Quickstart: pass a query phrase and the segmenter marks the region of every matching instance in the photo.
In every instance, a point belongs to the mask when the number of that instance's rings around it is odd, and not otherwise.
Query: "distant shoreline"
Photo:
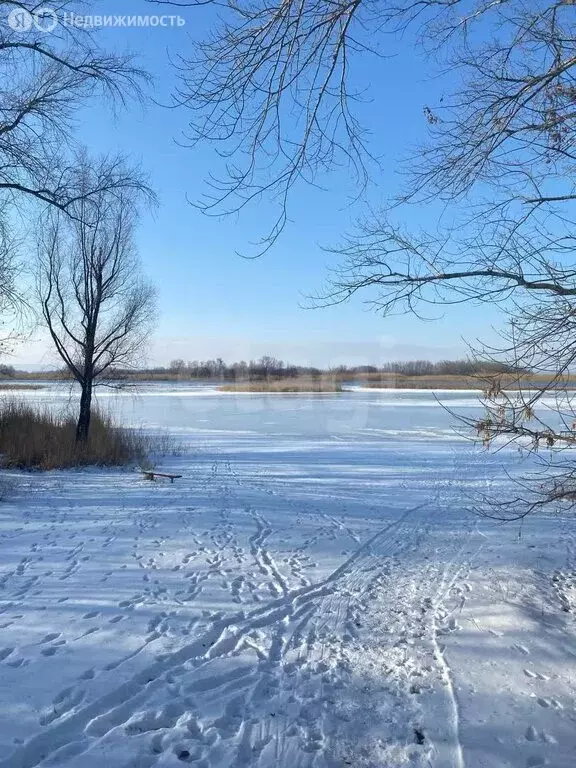
[[[168,383],[212,386],[222,392],[283,393],[309,394],[316,393],[339,393],[348,391],[352,386],[361,390],[382,390],[475,391],[481,393],[493,379],[487,376],[439,375],[422,375],[408,376],[397,374],[359,374],[352,376],[344,376],[329,374],[284,378],[271,377],[263,380],[236,380],[195,378],[173,375],[148,375],[143,371],[137,371],[130,375],[112,379],[108,383],[125,386]],[[46,389],[51,383],[74,384],[74,380],[57,371],[47,372],[19,373],[14,377],[0,377],[0,392]],[[550,385],[552,377],[548,375],[524,375],[502,374],[497,377],[501,389],[512,391],[521,389],[537,391]],[[576,391],[576,376],[566,378],[563,382],[554,384],[548,391]]]
[[[0,391],[19,391],[36,390],[40,390],[45,389],[45,385],[39,384],[30,384],[22,382],[0,382]]]

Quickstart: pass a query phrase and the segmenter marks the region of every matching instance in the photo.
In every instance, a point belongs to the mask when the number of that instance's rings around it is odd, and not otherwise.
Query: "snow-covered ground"
[[[92,471],[39,474],[5,473],[0,515],[0,768],[59,766],[143,768],[189,764],[201,768],[293,766],[311,768],[481,768],[573,768],[576,763],[576,527],[572,519],[541,516],[507,527],[474,516],[470,510],[478,493],[504,494],[520,464],[515,451],[486,454],[453,434],[448,416],[429,392],[355,392],[329,396],[223,395],[209,389],[157,386],[133,395],[101,397],[129,423],[171,430],[181,445],[180,455],[163,457],[160,468],[184,475],[174,483],[149,483],[136,472]],[[68,399],[63,387],[26,395],[56,407]],[[458,410],[475,407],[471,394],[447,393],[442,397]]]

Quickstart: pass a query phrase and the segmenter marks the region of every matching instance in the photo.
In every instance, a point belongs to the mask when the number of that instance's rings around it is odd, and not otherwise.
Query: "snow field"
[[[495,524],[470,514],[470,500],[477,491],[505,492],[508,481],[501,470],[517,466],[513,455],[488,456],[433,430],[425,437],[387,434],[381,425],[377,434],[305,439],[300,435],[273,438],[244,431],[188,433],[189,449],[177,457],[166,457],[164,466],[185,476],[174,484],[146,482],[138,473],[107,471],[59,472],[38,475],[12,474],[0,510],[0,768],[60,766],[143,768],[189,764],[201,768],[294,766],[309,768],[389,768],[574,767],[576,750],[575,720],[576,654],[574,627],[575,546],[573,521],[560,517],[532,518],[520,528]]]

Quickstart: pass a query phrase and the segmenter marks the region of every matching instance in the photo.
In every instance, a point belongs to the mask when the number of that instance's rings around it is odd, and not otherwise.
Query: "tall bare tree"
[[[142,277],[133,239],[134,226],[137,220],[137,196],[133,189],[106,190],[88,195],[82,194],[66,213],[54,209],[49,215],[46,227],[41,230],[39,246],[38,294],[43,318],[59,356],[82,389],[76,435],[77,441],[86,441],[89,434],[93,390],[114,366],[126,366],[134,363],[146,343],[155,318],[155,291]],[[93,172],[89,166],[82,166],[79,173],[79,189],[93,188]],[[137,186],[136,176],[132,187]]]
[[[438,104],[421,104],[429,137],[414,155],[405,187],[386,211],[365,219],[336,250],[343,260],[317,303],[332,304],[359,294],[383,315],[398,311],[425,313],[430,306],[485,301],[499,304],[507,320],[499,348],[482,350],[486,356],[548,374],[548,382],[528,391],[522,379],[518,396],[508,397],[496,381],[486,382],[486,417],[473,424],[486,440],[518,439],[523,446],[548,448],[543,475],[498,515],[519,516],[544,503],[576,500],[576,471],[571,457],[561,449],[576,447],[575,410],[564,392],[554,408],[542,409],[543,397],[560,389],[576,359],[573,329],[576,312],[576,216],[576,17],[572,0],[510,0],[504,3],[491,0],[298,0],[229,0],[221,22],[188,60],[180,59],[180,102],[192,110],[191,137],[216,141],[241,160],[230,164],[205,205],[206,210],[238,209],[269,192],[279,201],[280,213],[264,244],[273,243],[285,221],[290,192],[299,181],[316,181],[317,175],[348,157],[358,169],[365,167],[369,152],[354,104],[351,71],[356,57],[382,49],[388,32],[403,33],[405,40],[450,69],[449,89]],[[407,204],[440,201],[451,206],[453,225],[441,231],[417,232],[402,224]]]

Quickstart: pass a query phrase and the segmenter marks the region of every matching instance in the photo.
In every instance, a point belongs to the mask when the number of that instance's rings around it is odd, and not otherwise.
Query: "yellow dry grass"
[[[270,380],[237,382],[233,384],[229,384],[221,386],[219,391],[230,392],[252,392],[289,393],[319,393],[342,392],[342,386],[340,382],[331,377],[309,378],[311,377],[300,377],[293,378]]]

